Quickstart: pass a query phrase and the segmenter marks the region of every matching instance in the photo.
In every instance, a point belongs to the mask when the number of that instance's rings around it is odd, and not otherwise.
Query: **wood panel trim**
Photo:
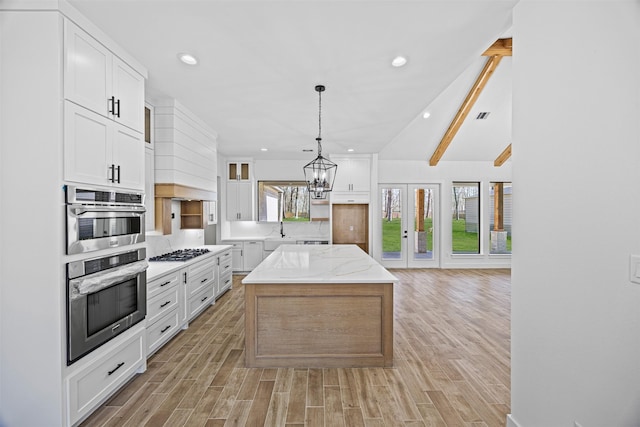
[[[304,283],[300,284],[245,284],[245,362],[248,367],[340,367],[393,366],[393,284],[351,284],[311,284]],[[380,304],[380,319],[374,319],[380,322],[379,341],[375,345],[381,350],[377,352],[360,353],[355,351],[345,353],[332,351],[324,347],[311,354],[300,354],[289,351],[291,347],[275,348],[269,353],[260,354],[260,342],[269,340],[268,336],[261,335],[259,305],[260,300],[266,298],[276,298],[283,300],[299,297],[305,298],[312,297],[337,299],[344,298],[374,297]],[[352,319],[348,315],[351,311],[341,311],[345,316],[337,316],[330,319],[317,318],[318,323],[314,327],[318,334],[327,334],[330,330],[353,329]],[[282,312],[270,311],[264,318],[272,318]],[[291,334],[305,334],[305,332],[292,328]],[[286,323],[283,317],[282,323]]]
[[[155,197],[164,198],[189,199],[194,200],[203,200],[208,201],[217,199],[216,192],[190,187],[178,184],[168,183],[155,183]]]
[[[474,84],[451,123],[429,161],[429,166],[436,166],[442,157],[463,123],[491,76],[502,59],[501,55],[494,55],[489,57],[483,69],[477,78]]]
[[[512,56],[512,38],[505,38],[503,39],[499,39],[490,46],[481,56],[491,56],[495,55],[506,56]]]
[[[495,158],[494,165],[495,167],[499,167],[503,165],[511,156],[512,152],[512,144],[509,144],[496,159]]]

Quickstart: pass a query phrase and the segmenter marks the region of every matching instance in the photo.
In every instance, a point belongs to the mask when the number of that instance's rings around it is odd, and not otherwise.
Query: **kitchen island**
[[[356,245],[281,245],[242,281],[245,288],[245,322],[246,366],[251,367],[338,367],[393,366],[393,285],[399,280]]]

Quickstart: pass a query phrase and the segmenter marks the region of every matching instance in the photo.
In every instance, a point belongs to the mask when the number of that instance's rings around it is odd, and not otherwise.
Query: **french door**
[[[382,245],[381,256],[381,264],[388,268],[428,268],[439,267],[439,235],[438,207],[439,199],[439,186],[435,184],[380,184],[379,189],[380,194],[381,234],[380,244]]]

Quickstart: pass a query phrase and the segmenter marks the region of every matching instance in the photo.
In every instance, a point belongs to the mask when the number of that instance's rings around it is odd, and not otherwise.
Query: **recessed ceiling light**
[[[261,148],[260,151],[265,152],[269,150],[266,148]]]
[[[347,151],[350,152],[354,152],[354,149],[352,148],[348,148]]]
[[[187,53],[179,53],[177,56],[182,62],[188,65],[196,65],[198,62],[197,58],[191,54]]]
[[[407,62],[407,58],[403,56],[396,56],[392,61],[392,66],[396,67],[400,67],[404,66]]]
[[[426,111],[428,112],[424,112],[423,117],[424,118],[426,119],[430,117],[430,112]]]

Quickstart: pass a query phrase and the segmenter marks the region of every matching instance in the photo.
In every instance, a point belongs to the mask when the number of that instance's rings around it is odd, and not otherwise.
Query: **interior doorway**
[[[379,185],[380,197],[381,235],[380,243],[381,247],[381,262],[383,266],[390,268],[430,268],[439,267],[439,221],[438,217],[439,189],[438,184],[383,184]]]
[[[335,244],[355,244],[369,254],[368,230],[369,226],[368,216],[369,217],[369,204],[332,204],[332,242]]]

